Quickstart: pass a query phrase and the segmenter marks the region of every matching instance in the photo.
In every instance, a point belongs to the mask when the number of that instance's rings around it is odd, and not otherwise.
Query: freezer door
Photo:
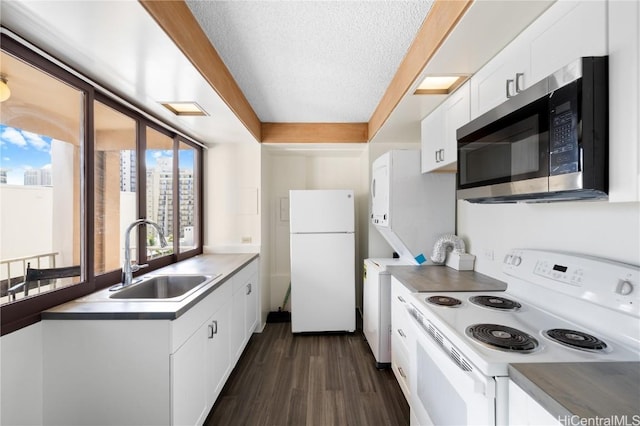
[[[291,310],[292,332],[355,331],[355,255],[354,234],[291,234]]]
[[[290,190],[290,233],[325,233],[354,232],[354,190]]]

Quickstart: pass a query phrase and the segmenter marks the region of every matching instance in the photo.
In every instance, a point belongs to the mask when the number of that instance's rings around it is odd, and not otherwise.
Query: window
[[[196,212],[198,196],[197,188],[199,187],[199,183],[197,173],[197,159],[198,151],[190,145],[182,141],[179,143],[178,156],[178,165],[179,177],[178,181],[179,195],[178,199],[179,205],[179,248],[180,252],[185,252],[197,248],[199,241],[199,232]]]
[[[137,201],[137,124],[134,119],[98,101],[94,101],[94,188],[94,236],[94,268],[96,275],[122,268],[124,257],[124,231],[127,225],[138,218]],[[136,235],[132,235],[132,249],[131,258],[136,259]]]
[[[146,143],[147,147],[145,153],[146,177],[146,218],[158,224],[168,243],[167,247],[162,247],[155,228],[147,225],[146,255],[148,259],[154,259],[174,253],[174,210],[174,187],[173,182],[174,172],[174,154],[173,150],[174,142],[172,138],[152,128],[146,128]]]
[[[10,98],[0,103],[0,204],[2,209],[0,217],[0,300],[4,303],[35,296],[61,287],[79,283],[81,276],[48,283],[40,282],[25,285],[24,279],[26,268],[53,268],[80,265],[83,251],[81,237],[83,230],[81,212],[82,198],[81,189],[82,169],[84,98],[83,92],[7,53],[1,52],[2,74],[11,76],[9,83],[13,89]]]
[[[146,272],[202,252],[201,229],[201,147],[153,118],[131,107],[126,106],[111,95],[97,92],[93,84],[58,66],[2,33],[1,38],[0,74],[7,78],[12,96],[0,104],[0,330],[5,334],[39,320],[41,311],[119,282],[124,255],[124,231],[137,218],[146,218],[159,224],[169,243],[162,248],[154,227],[131,234],[132,259],[150,264]],[[32,267],[45,268],[79,266],[81,276],[52,280],[32,287],[23,285],[27,264]]]

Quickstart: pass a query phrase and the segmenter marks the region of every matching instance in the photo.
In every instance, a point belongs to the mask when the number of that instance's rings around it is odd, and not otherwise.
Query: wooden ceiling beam
[[[368,126],[368,136],[370,141],[381,128],[436,52],[473,2],[473,0],[435,0],[417,35],[400,65],[390,84],[369,121]]]
[[[139,0],[141,4],[178,47],[254,137],[257,141],[261,141],[261,122],[216,50],[184,1],[168,0]]]
[[[368,123],[262,123],[262,142],[267,143],[364,143],[368,142],[368,137],[367,133]]]
[[[254,137],[258,142],[275,143],[330,143],[367,142],[372,139],[381,128],[427,64],[470,6],[474,0],[435,0],[433,5],[395,75],[368,123],[261,123],[259,119],[226,66],[184,1],[178,0],[139,0],[147,11],[181,50]]]

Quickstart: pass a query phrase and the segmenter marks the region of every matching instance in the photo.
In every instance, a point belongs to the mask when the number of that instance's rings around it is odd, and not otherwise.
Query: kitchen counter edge
[[[222,275],[215,279],[193,294],[181,301],[173,302],[151,301],[106,301],[92,300],[90,295],[68,302],[50,309],[42,313],[42,320],[174,320],[178,318],[219,287],[226,282],[238,272],[259,257],[259,253],[235,253],[233,254],[204,254],[193,257],[150,272],[149,275],[166,274],[203,274],[208,275],[221,273]],[[108,292],[107,288],[93,293]]]
[[[461,271],[442,265],[414,265],[402,266],[396,265],[387,267],[388,272],[412,292],[457,292],[488,291],[503,291],[507,289],[507,284],[501,281],[472,270],[465,271]]]

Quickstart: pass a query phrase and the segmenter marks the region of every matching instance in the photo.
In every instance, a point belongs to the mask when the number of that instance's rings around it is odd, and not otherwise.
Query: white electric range
[[[503,260],[503,270],[507,277],[508,289],[504,292],[466,292],[414,293],[409,309],[416,338],[411,351],[411,411],[412,425],[506,424],[508,397],[508,365],[512,363],[623,361],[640,361],[640,267],[605,260],[557,252],[519,249],[510,251]]]

